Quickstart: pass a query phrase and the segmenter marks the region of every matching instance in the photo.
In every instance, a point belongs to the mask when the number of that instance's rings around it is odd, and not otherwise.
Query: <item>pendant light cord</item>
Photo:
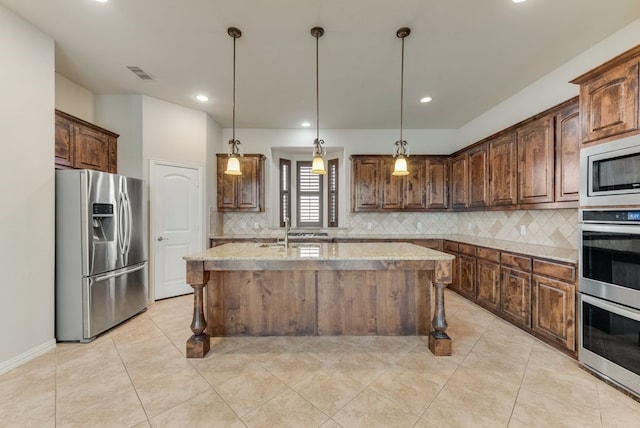
[[[320,140],[319,139],[319,36],[316,36],[316,93],[316,126],[317,130],[316,141]]]
[[[236,36],[233,39],[233,95],[232,118],[232,139],[235,146],[235,120],[236,98]]]
[[[400,106],[400,144],[403,145],[403,87],[404,65],[404,37],[402,37],[402,42],[401,65],[401,83]]]

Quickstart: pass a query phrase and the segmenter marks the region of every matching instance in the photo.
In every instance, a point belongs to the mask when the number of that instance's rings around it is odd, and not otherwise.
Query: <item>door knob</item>
[[[169,238],[164,238],[163,236],[159,236],[157,239],[157,241],[169,240],[167,239]]]

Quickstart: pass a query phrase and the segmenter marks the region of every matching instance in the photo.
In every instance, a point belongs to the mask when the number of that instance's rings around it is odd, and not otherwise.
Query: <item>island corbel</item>
[[[191,329],[194,334],[187,340],[186,347],[186,354],[187,358],[202,358],[210,351],[210,335],[205,332],[206,326],[206,320],[204,316],[203,291],[209,280],[210,271],[204,270],[204,263],[201,261],[187,261],[187,273],[186,278],[187,282],[194,290],[194,305]]]

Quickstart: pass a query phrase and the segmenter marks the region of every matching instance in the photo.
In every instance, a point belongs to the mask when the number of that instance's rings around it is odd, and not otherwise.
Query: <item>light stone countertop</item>
[[[368,235],[333,234],[329,233],[329,239],[334,238],[343,240],[350,239],[370,239],[389,240],[396,239],[400,240],[419,239],[443,239],[510,252],[518,253],[526,255],[554,260],[569,263],[577,263],[578,259],[578,253],[576,249],[561,248],[513,241],[509,241],[459,234],[412,234],[402,235],[398,234]],[[250,240],[255,239],[275,239],[275,236],[260,236],[233,234],[235,235],[213,235],[209,237],[212,239],[245,239]]]
[[[205,250],[199,253],[191,254],[183,258],[188,261],[216,261],[229,260],[260,261],[307,260],[328,261],[369,260],[394,261],[429,260],[453,260],[454,256],[438,251],[408,243],[324,243],[311,242],[307,243],[291,243],[287,252],[282,245],[254,243],[229,243]]]

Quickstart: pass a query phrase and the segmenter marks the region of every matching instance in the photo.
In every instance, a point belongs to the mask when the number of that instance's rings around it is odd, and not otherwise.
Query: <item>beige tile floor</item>
[[[640,405],[577,367],[576,362],[447,290],[448,331],[453,339],[453,357],[433,357],[423,337],[354,337],[236,338],[212,339],[213,349],[205,359],[186,359],[184,354],[191,316],[192,295],[156,302],[144,313],[88,344],[61,343],[54,350],[0,377],[0,426],[115,427],[414,427],[640,427]]]

